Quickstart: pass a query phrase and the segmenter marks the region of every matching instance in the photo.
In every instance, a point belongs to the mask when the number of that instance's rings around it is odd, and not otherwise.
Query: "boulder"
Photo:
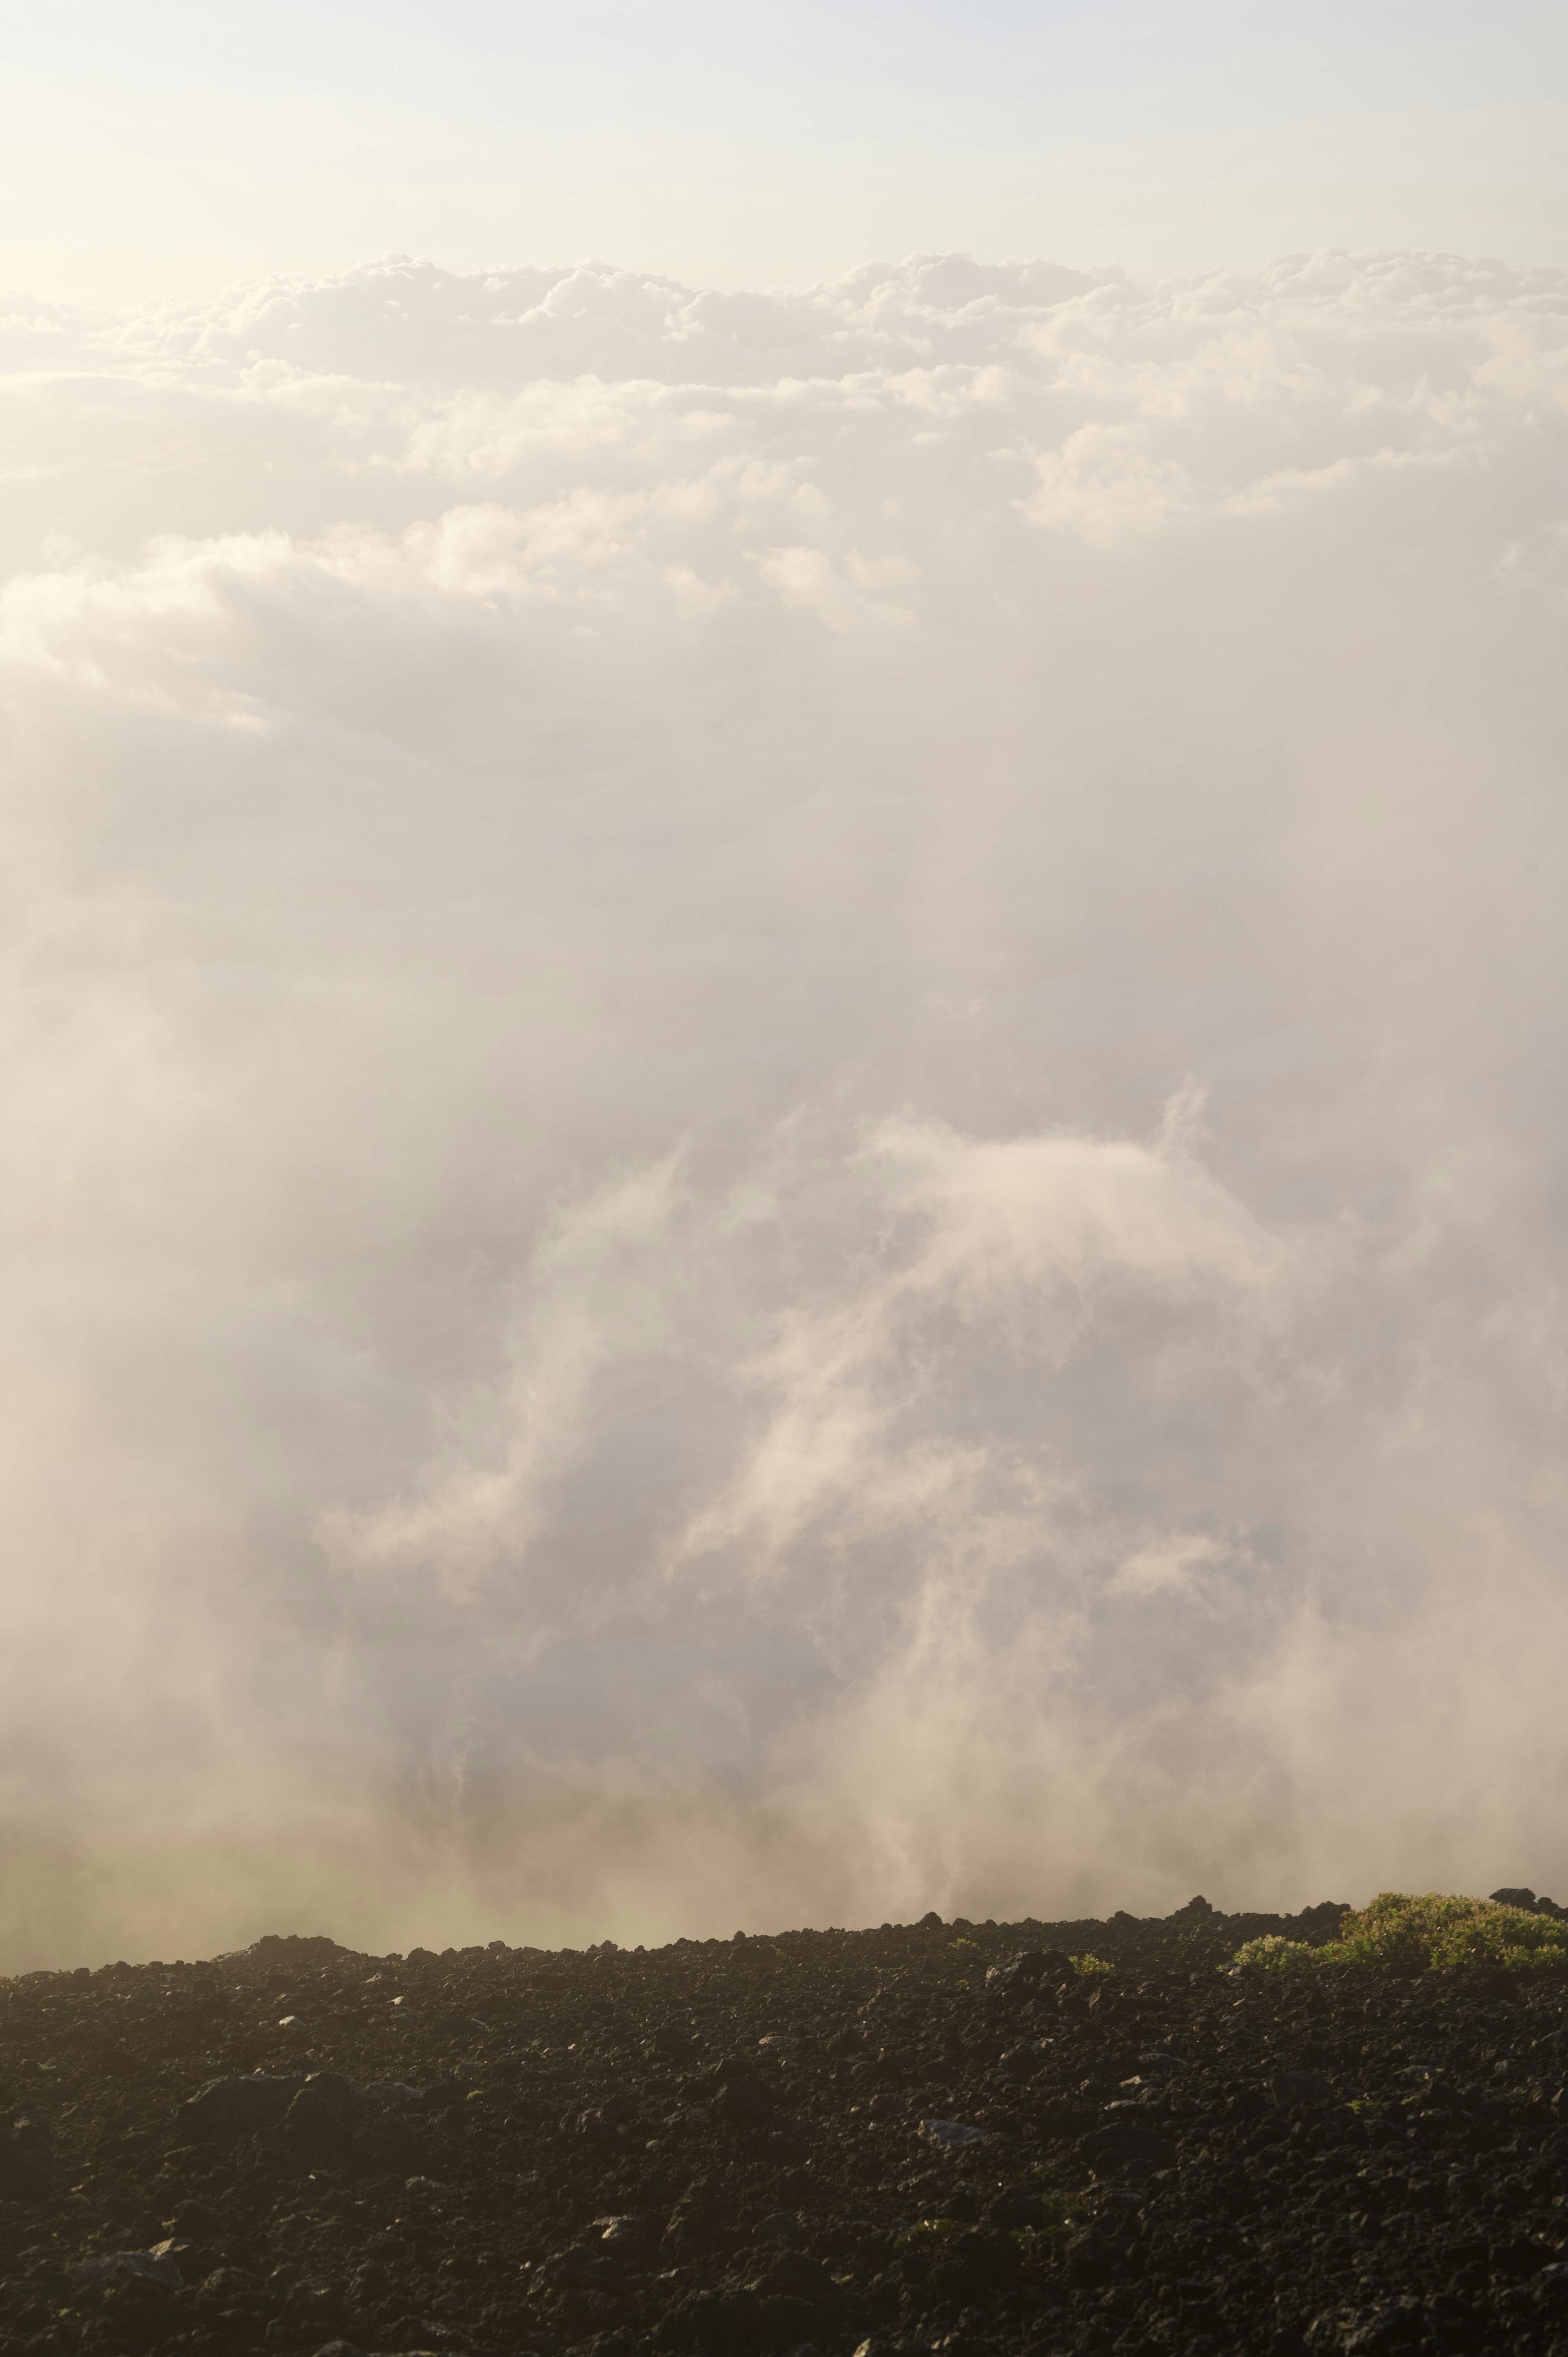
[[[159,2250],[137,2250],[94,2255],[73,2265],[69,2271],[70,2283],[79,2289],[106,2289],[113,2286],[148,2285],[168,2291],[182,2288],[185,2279],[177,2262],[161,2245]]]
[[[260,2073],[246,2077],[232,2077],[209,2081],[181,2106],[178,2117],[183,2141],[224,2140],[282,2126],[295,2096],[306,2083],[304,2074],[280,2078]]]
[[[60,2185],[64,2179],[45,2141],[20,2136],[11,2126],[0,2126],[0,2201],[36,2203],[48,2199]]]
[[[1286,2111],[1299,2104],[1324,2106],[1335,2103],[1335,2092],[1329,2081],[1319,2072],[1308,2070],[1278,2072],[1270,2083],[1270,2091],[1276,2108]]]

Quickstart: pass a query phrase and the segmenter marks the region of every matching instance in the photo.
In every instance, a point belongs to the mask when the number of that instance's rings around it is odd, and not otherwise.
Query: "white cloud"
[[[1226,1551],[1212,1536],[1202,1533],[1165,1534],[1138,1547],[1119,1567],[1112,1582],[1114,1590],[1133,1597],[1146,1597],[1166,1590],[1190,1594],[1204,1570],[1224,1558]]]
[[[1322,1896],[1393,1880],[1562,1879],[1557,1716],[1523,1666],[1562,1652],[1563,885],[1559,433],[1568,281],[1441,257],[1326,255],[1166,285],[928,256],[797,295],[714,295],[606,267],[461,278],[402,262],[104,323],[18,303],[4,323],[5,966],[0,1223],[12,1274],[0,1389],[10,1430],[9,1811],[38,1861],[13,1895],[6,1958],[220,1944],[329,1900],[343,1937],[649,1932],[800,1917]]]

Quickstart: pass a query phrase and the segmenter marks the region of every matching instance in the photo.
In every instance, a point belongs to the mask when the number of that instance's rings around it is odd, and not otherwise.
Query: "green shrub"
[[[1568,1970],[1568,1922],[1503,1903],[1457,1895],[1383,1892],[1366,1908],[1344,1917],[1336,1942],[1316,1948],[1273,1934],[1249,1943],[1237,1952],[1233,1963],[1245,1970],[1285,1971],[1362,1963],[1402,1964],[1436,1970],[1475,1965],[1524,1970]]]
[[[1435,1893],[1414,1896],[1385,1891],[1366,1909],[1344,1918],[1337,1943],[1321,1953],[1332,1961],[1403,1963],[1434,1969],[1467,1965],[1502,1966],[1519,1969],[1562,1968],[1568,1964],[1568,1926],[1558,1920],[1491,1900]]]
[[[1070,1961],[1075,1974],[1084,1978],[1111,1974],[1114,1968],[1110,1962],[1088,1952],[1071,1957]]]
[[[1276,1972],[1292,1971],[1316,1966],[1321,1960],[1323,1952],[1305,1943],[1288,1940],[1279,1935],[1266,1935],[1247,1943],[1236,1953],[1233,1961],[1236,1965],[1248,1969]]]

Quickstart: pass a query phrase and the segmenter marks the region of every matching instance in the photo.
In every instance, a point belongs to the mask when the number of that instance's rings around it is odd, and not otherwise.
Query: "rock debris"
[[[38,2357],[317,2357],[431,2351],[464,2357],[1433,2357],[1474,2351],[1568,2357],[1568,1986],[1558,1973],[1413,1972],[1376,1964],[1254,1976],[1229,1969],[1240,1943],[1272,1932],[1321,1945],[1345,1912],[1331,1904],[1294,1918],[1222,1916],[1197,1900],[1165,1921],[918,1924],[559,1953],[491,1946],[377,1959],[317,1938],[272,1937],[217,1961],[30,1975],[0,1986],[0,2349]]]

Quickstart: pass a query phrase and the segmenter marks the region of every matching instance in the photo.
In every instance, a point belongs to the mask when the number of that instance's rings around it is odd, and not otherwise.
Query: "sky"
[[[1542,205],[1492,239],[1457,167],[1273,229],[1225,176],[1249,142],[1289,195],[1265,86],[1313,146],[1331,104],[1367,129],[1406,106],[1416,12],[736,12],[278,14],[211,10],[29,18],[13,85],[63,203],[0,310],[0,1969],[217,1953],[271,1931],[324,1932],[360,1947],[660,1940],[822,1923],[1305,1905],[1396,1888],[1568,1891],[1561,1663],[1568,1654],[1563,631],[1568,628],[1568,259]],[[1023,199],[1025,60],[1051,122],[1133,144],[1175,205],[1200,148],[1217,173],[1194,260],[1153,198],[1058,239]],[[1555,29],[1503,9],[1478,68],[1469,14],[1421,10],[1423,119],[1520,126]],[[487,156],[564,156],[554,231],[478,201]],[[593,158],[672,153],[689,108],[682,171],[636,215]],[[918,157],[1012,156],[963,222]],[[767,211],[768,158],[822,151],[820,210]],[[472,175],[439,188],[467,106]],[[78,143],[47,137],[51,75]]]
[[[965,249],[989,259],[1046,254],[1081,268],[1117,263],[1137,273],[1260,264],[1276,253],[1337,245],[1454,250],[1529,264],[1560,261],[1568,195],[1568,26],[1541,0],[603,0],[257,5],[253,0],[64,0],[58,7],[5,9],[7,72],[0,101],[0,283],[99,305],[206,293],[258,271],[333,272],[392,250],[459,268],[603,259],[717,286],[804,285],[872,258]]]

